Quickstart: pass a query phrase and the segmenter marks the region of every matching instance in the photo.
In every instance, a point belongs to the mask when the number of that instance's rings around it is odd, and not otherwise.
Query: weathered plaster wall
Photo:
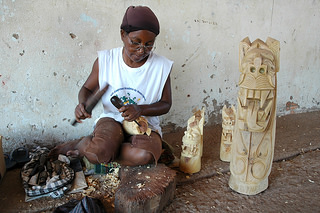
[[[70,125],[77,102],[77,93],[90,72],[93,62],[97,55],[95,51],[121,46],[119,27],[126,8],[130,5],[149,5],[160,19],[161,31],[156,43],[156,52],[175,61],[172,76],[173,106],[169,114],[162,117],[163,126],[185,127],[193,108],[206,107],[206,125],[220,122],[221,107],[225,104],[235,104],[238,90],[237,85],[239,77],[238,60],[238,46],[240,41],[248,35],[251,41],[259,38],[265,41],[268,36],[279,40],[281,44],[281,64],[278,76],[278,115],[294,112],[300,112],[320,109],[320,93],[319,89],[320,75],[320,0],[286,0],[278,1],[246,0],[242,1],[234,0],[223,1],[211,0],[189,1],[182,0],[168,1],[139,1],[97,0],[85,1],[31,0],[27,1],[11,0],[0,0],[0,134],[4,136],[3,144],[5,152],[22,145],[47,145],[79,137],[92,132],[93,118],[74,128]],[[102,107],[97,107],[92,117],[97,117]]]

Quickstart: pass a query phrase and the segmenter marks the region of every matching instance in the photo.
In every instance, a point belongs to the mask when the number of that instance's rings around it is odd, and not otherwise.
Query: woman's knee
[[[144,165],[154,163],[154,159],[151,153],[148,152],[144,150],[143,151],[140,155],[136,156],[132,159],[132,161],[134,165],[135,166]]]
[[[152,154],[151,153],[144,150],[143,150],[142,154],[137,158],[137,160],[136,164],[139,165],[144,165],[154,163],[154,158]]]
[[[84,154],[90,162],[94,162],[103,163],[101,162],[107,163],[115,159],[118,155],[120,146],[124,139],[123,131],[120,123],[110,118],[101,118],[98,122],[93,133],[93,137],[91,138],[90,142],[86,147],[85,145]]]
[[[133,147],[129,144],[123,144],[121,151],[120,160],[123,165],[132,166],[145,165],[147,164],[154,163],[154,159],[153,155],[149,152],[143,149]]]

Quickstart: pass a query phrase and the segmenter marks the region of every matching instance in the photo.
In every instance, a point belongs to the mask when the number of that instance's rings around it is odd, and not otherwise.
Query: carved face
[[[200,149],[201,135],[197,128],[196,128],[189,131],[185,131],[185,134],[182,139],[183,142],[182,147],[182,151],[181,155],[187,157],[192,157],[199,156],[200,154]]]
[[[232,134],[234,128],[235,120],[235,109],[233,105],[231,108],[227,108],[225,105],[222,110],[222,135],[223,133],[226,137],[227,132],[228,133]]]
[[[202,148],[203,140],[202,138],[203,132],[204,112],[204,107],[202,110],[198,110],[193,112],[194,114],[192,117],[188,119],[188,124],[187,131],[184,132],[184,135],[182,139],[183,144],[182,145],[182,149],[181,156],[185,157],[190,158],[203,155],[202,154]]]
[[[250,47],[247,43],[247,49],[243,49],[243,56],[240,62],[240,70],[241,74],[239,84],[240,89],[239,91],[238,102],[239,128],[244,131],[261,132],[265,130],[268,124],[275,105],[276,87],[276,58],[273,53],[273,51],[263,42],[259,40],[254,42]]]

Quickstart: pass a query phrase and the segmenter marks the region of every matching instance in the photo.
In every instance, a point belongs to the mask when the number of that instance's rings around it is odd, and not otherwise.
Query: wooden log
[[[161,212],[165,206],[169,204],[172,200],[174,198],[176,185],[176,172],[163,164],[156,165],[149,165],[134,167],[122,167],[120,173],[120,177],[121,181],[120,185],[115,194],[115,212],[127,213],[146,212]]]

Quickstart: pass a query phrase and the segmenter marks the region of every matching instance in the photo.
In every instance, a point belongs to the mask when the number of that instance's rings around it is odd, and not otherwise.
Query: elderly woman
[[[120,35],[124,45],[121,47],[97,52],[98,56],[93,65],[92,71],[88,78],[80,90],[78,95],[79,103],[75,109],[75,114],[77,122],[81,123],[81,120],[91,117],[90,113],[86,112],[85,108],[85,104],[90,97],[98,90],[108,85],[108,88],[102,98],[102,102],[104,110],[96,122],[93,134],[78,140],[60,145],[51,150],[50,156],[61,154],[76,156],[84,156],[92,163],[106,163],[116,160],[125,165],[134,166],[157,162],[161,154],[162,148],[162,133],[158,116],[162,115],[167,113],[171,107],[172,101],[171,97],[170,72],[172,68],[173,62],[152,52],[156,38],[160,31],[158,19],[150,8],[142,6],[130,6],[126,11],[122,21]],[[143,116],[148,122],[148,126],[152,131],[150,135],[128,135],[123,131],[122,123],[124,120],[133,121],[141,116]],[[112,96],[117,96],[126,104],[118,109],[109,101]]]

